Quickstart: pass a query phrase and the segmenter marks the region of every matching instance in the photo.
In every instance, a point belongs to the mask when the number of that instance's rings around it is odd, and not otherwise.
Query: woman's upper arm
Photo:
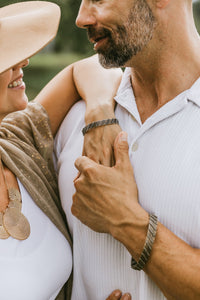
[[[42,90],[35,99],[35,101],[40,103],[46,110],[49,116],[52,131],[53,135],[55,135],[59,126],[72,105],[78,100],[80,99],[80,97],[75,86],[73,76],[73,64],[64,69],[53,78]]]
[[[113,98],[121,79],[121,70],[106,70],[99,64],[97,55],[96,55],[77,62],[67,67],[51,80],[39,94],[36,98],[36,101],[40,102],[44,107],[49,115],[52,132],[55,136],[57,130],[69,109],[76,101],[82,98],[86,101],[86,121],[95,119],[100,112],[104,111],[108,114],[113,114],[114,110],[114,102]]]

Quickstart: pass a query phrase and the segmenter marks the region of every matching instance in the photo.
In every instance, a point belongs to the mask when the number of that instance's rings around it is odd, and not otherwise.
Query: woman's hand
[[[106,299],[107,300],[131,300],[132,298],[130,294],[128,293],[126,293],[122,295],[122,292],[120,290],[116,290],[112,292]]]
[[[98,163],[109,167],[115,165],[114,150],[113,146],[116,137],[121,130],[120,126],[115,124],[112,125],[108,125],[100,127],[93,129],[85,134],[84,140],[83,151],[83,155],[88,157]],[[102,119],[104,118],[103,116]]]
[[[80,61],[82,62],[75,63],[73,71],[74,79],[78,93],[86,102],[86,111],[85,118],[86,124],[105,119],[115,118],[114,111],[114,97],[118,88],[121,79],[122,73],[121,69],[105,69],[99,64],[97,55],[95,55],[90,58]],[[121,130],[120,125],[107,125],[105,126],[96,128],[91,130],[85,135],[83,149],[83,155],[87,156],[96,162],[108,166],[113,166],[114,164],[113,146],[115,138]]]

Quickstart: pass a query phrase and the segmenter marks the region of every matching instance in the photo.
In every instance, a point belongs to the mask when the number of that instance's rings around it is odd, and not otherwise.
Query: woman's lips
[[[25,83],[23,81],[23,74],[21,75],[10,83],[8,86],[8,88],[13,89],[19,88],[23,88],[25,87]]]

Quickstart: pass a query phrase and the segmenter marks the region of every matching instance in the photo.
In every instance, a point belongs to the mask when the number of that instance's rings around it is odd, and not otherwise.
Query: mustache
[[[95,40],[96,39],[100,37],[106,37],[104,36],[111,37],[111,33],[110,30],[109,30],[105,28],[96,29],[93,27],[88,27],[87,30],[88,38],[91,39]]]

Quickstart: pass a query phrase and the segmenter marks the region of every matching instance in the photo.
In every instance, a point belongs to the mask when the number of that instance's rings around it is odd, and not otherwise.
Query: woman
[[[60,10],[56,5],[48,2],[33,1],[10,5],[0,9],[0,58],[4,57],[0,62],[0,192],[0,264],[1,300],[19,299],[23,300],[70,299],[70,280],[68,280],[68,290],[63,287],[65,283],[70,276],[72,267],[71,241],[68,232],[66,222],[58,197],[57,183],[52,160],[53,138],[64,116],[74,102],[84,96],[87,100],[88,112],[93,110],[92,101],[96,100],[92,90],[84,90],[85,73],[81,75],[82,66],[86,66],[88,72],[97,72],[99,77],[97,82],[94,77],[90,77],[90,84],[100,93],[99,83],[104,80],[116,88],[119,81],[119,74],[113,71],[109,72],[102,69],[94,58],[69,66],[59,74],[50,82],[33,103],[27,104],[22,68],[28,65],[28,58],[45,46],[56,34],[60,16]],[[115,291],[107,299],[125,299],[119,291]],[[113,94],[106,88],[101,95],[111,101]],[[74,79],[75,70],[79,75]],[[79,95],[77,89],[84,93]]]

